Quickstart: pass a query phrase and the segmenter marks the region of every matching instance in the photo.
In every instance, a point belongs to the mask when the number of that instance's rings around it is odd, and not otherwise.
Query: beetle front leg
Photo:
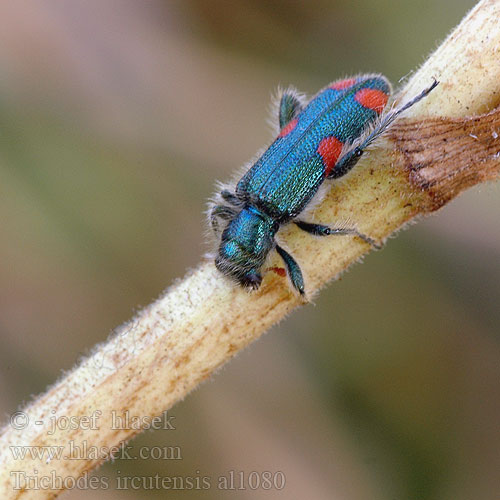
[[[276,244],[276,249],[278,253],[283,260],[286,266],[288,274],[294,287],[300,294],[300,295],[304,295],[305,291],[303,276],[300,268],[298,264],[292,256],[282,248]]]
[[[300,112],[302,108],[302,104],[296,93],[291,90],[286,90],[288,91],[284,91],[281,97],[279,105],[279,126],[282,130],[287,124],[291,122],[294,117]]]
[[[358,237],[375,248],[380,250],[381,244],[377,243],[374,239],[360,232],[354,228],[330,228],[329,226],[301,221],[293,221],[297,226],[304,231],[317,236],[342,235],[354,235]]]
[[[225,189],[220,192],[220,196],[226,201],[230,204],[236,207],[240,207],[243,203],[237,195]]]
[[[217,205],[212,208],[209,217],[213,232],[217,232],[219,228],[217,219],[220,218],[227,221],[232,219],[237,215],[237,211],[230,207],[223,205]]]

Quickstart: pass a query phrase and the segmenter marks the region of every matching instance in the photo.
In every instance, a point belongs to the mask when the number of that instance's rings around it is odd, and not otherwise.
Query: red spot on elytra
[[[386,105],[388,100],[388,95],[380,90],[367,88],[364,88],[355,93],[355,100],[364,107],[375,111],[378,113],[382,112]]]
[[[268,268],[268,271],[271,271],[275,273],[279,276],[281,277],[285,277],[286,275],[286,271],[284,268],[278,267],[272,267]]]
[[[355,84],[356,80],[357,79],[351,78],[347,79],[346,79],[333,83],[330,87],[331,89],[336,90],[343,90],[348,88]]]
[[[322,139],[318,146],[317,150],[321,157],[325,166],[325,175],[328,175],[333,168],[334,168],[342,150],[343,143],[335,137],[331,136]]]
[[[280,131],[278,137],[283,137],[289,134],[296,126],[298,122],[299,121],[296,118],[292,120]]]

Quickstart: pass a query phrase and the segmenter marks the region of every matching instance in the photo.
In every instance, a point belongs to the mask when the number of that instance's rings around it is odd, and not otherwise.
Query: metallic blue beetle
[[[279,105],[279,124],[281,131],[276,139],[236,184],[234,192],[224,188],[209,213],[214,231],[218,230],[218,218],[228,222],[222,232],[215,264],[220,271],[244,287],[258,289],[262,280],[261,270],[270,251],[275,248],[284,262],[293,287],[303,296],[305,290],[302,273],[299,266],[292,256],[276,243],[275,236],[282,225],[292,221],[301,229],[314,235],[353,234],[374,246],[375,241],[354,229],[337,229],[296,219],[312,199],[325,179],[342,177],[356,164],[366,147],[384,131],[398,115],[431,92],[438,83],[437,81],[401,108],[382,114],[392,89],[386,78],[380,75],[365,75],[358,77],[337,81],[324,88],[305,105],[296,91],[288,90],[282,94]]]

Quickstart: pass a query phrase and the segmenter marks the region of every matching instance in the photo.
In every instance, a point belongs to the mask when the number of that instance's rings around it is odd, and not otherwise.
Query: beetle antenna
[[[403,106],[388,114],[385,117],[379,124],[368,136],[359,147],[362,151],[374,140],[380,136],[399,115],[411,107],[429,94],[440,82],[433,77],[433,83],[412,99]]]

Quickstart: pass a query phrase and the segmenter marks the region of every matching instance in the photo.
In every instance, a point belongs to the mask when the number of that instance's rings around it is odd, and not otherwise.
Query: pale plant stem
[[[39,476],[78,477],[102,462],[97,459],[80,460],[56,459],[49,461],[14,458],[10,446],[64,446],[63,456],[68,454],[70,441],[76,446],[110,447],[131,438],[137,431],[132,429],[118,430],[111,427],[111,415],[154,416],[169,408],[234,355],[301,304],[301,300],[291,292],[287,280],[269,271],[259,292],[250,294],[232,285],[215,270],[212,262],[206,261],[166,291],[163,296],[140,312],[132,321],[118,329],[108,341],[95,347],[92,354],[23,410],[29,420],[27,427],[19,430],[7,424],[0,437],[0,494],[3,499],[39,499],[57,497],[58,490],[36,489],[14,489],[13,471],[23,471],[29,476]],[[471,119],[463,118],[492,110],[500,100],[500,0],[482,0],[411,79],[397,99],[402,102],[417,94],[436,78],[441,84],[430,96],[409,110],[376,145],[345,180],[335,183],[313,215],[316,220],[326,222],[353,220],[362,232],[382,241],[415,217],[437,209],[467,187],[497,176],[500,169],[500,118],[497,112]],[[291,227],[283,231],[281,239],[304,269],[309,297],[370,250],[370,246],[355,237],[313,238]],[[86,429],[84,424],[70,431],[57,430],[51,435],[49,417],[90,416],[96,411],[100,412],[97,430]]]

